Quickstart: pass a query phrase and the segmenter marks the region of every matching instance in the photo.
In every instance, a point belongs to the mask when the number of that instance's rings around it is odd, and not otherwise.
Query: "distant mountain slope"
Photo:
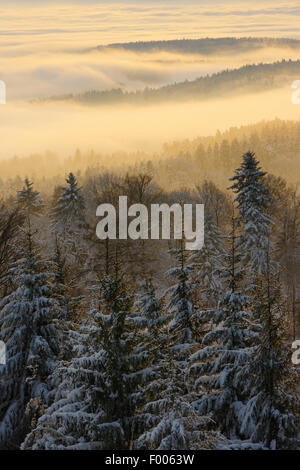
[[[110,49],[120,49],[128,51],[141,52],[154,52],[161,51],[181,53],[202,54],[206,55],[227,53],[232,54],[240,52],[248,52],[271,47],[276,48],[296,50],[300,50],[300,40],[284,38],[233,38],[214,38],[192,39],[184,39],[160,41],[135,42],[110,44],[105,46],[99,46],[95,49],[101,50]]]
[[[147,88],[142,91],[130,92],[123,91],[122,89],[115,89],[108,91],[101,91],[93,90],[77,95],[66,95],[49,98],[50,101],[69,100],[94,105],[112,104],[116,103],[139,104],[152,104],[156,102],[184,100],[194,99],[201,100],[205,100],[222,96],[230,96],[245,93],[250,93],[259,92],[291,85],[292,81],[300,78],[300,60],[294,61],[284,61],[269,64],[249,65],[233,70],[227,70],[193,80],[165,86],[155,89]]]

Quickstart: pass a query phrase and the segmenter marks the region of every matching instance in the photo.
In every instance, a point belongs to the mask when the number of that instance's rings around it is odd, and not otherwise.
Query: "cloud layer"
[[[160,53],[144,54],[120,51],[109,52],[92,50],[85,53],[97,45],[133,41],[160,40],[184,38],[247,36],[300,37],[299,21],[300,17],[300,8],[297,0],[275,1],[179,1],[162,2],[150,1],[131,3],[71,1],[55,5],[53,1],[34,2],[18,1],[10,3],[0,0],[1,29],[0,34],[0,80],[6,81],[8,105],[0,107],[1,157],[9,157],[15,153],[21,154],[48,149],[53,149],[68,152],[79,146],[107,150],[149,148],[157,148],[163,141],[181,137],[191,137],[241,123],[275,117],[296,117],[300,110],[290,104],[290,89],[283,94],[267,96],[264,108],[260,95],[257,99],[244,97],[200,106],[196,104],[169,105],[144,109],[108,109],[99,111],[62,104],[58,106],[21,104],[13,101],[69,93],[76,93],[94,88],[99,90],[121,87],[131,90],[195,78],[204,74],[249,63],[278,60],[284,58],[298,59],[296,52],[286,52],[275,50],[264,50],[260,54],[251,52],[205,57],[182,54]]]
[[[47,0],[32,5],[22,0],[9,5],[0,0],[1,29],[0,34],[0,79],[6,81],[9,99],[33,98],[72,92],[78,92],[93,88],[106,89],[122,86],[130,90],[151,86],[158,86],[171,82],[195,78],[203,74],[220,70],[225,66],[234,67],[261,60],[270,61],[279,58],[276,51],[263,57],[241,55],[233,61],[229,56],[222,60],[164,55],[148,57],[131,54],[103,54],[97,53],[81,54],[84,50],[102,44],[130,41],[228,36],[253,36],[300,37],[300,7],[297,0],[257,2],[233,1],[194,1],[180,2],[175,0],[168,2],[145,1],[137,3],[113,2],[70,1],[64,4],[56,5]],[[294,55],[286,58],[298,58]]]
[[[30,42],[41,41],[47,43],[66,42],[69,46],[112,42],[147,39],[164,39],[180,37],[198,37],[226,35],[253,35],[300,36],[299,23],[300,9],[299,2],[295,0],[236,1],[174,1],[167,2],[143,1],[134,3],[126,2],[98,2],[80,1],[57,5],[52,1],[43,1],[33,7],[21,1],[19,7],[7,6],[7,1],[0,2],[1,27],[1,35],[3,39],[9,41],[12,37],[23,42]]]

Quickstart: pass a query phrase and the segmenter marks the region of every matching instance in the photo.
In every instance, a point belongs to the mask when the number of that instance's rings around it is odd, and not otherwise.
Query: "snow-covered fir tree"
[[[44,207],[44,204],[41,197],[40,198],[39,192],[33,189],[33,183],[26,177],[25,182],[23,189],[17,192],[17,197],[15,202],[18,207],[23,211],[27,219],[27,223],[29,220],[32,216],[36,216],[40,215]]]
[[[69,362],[64,361],[64,357],[59,363],[50,378],[51,383],[56,386],[49,395],[49,405],[36,423],[32,430],[26,437],[21,446],[21,450],[55,450],[78,449],[91,449],[99,447],[99,442],[94,443],[87,433],[86,428],[96,415],[101,412],[97,403],[92,404],[90,401],[89,386],[89,379],[82,380],[77,383],[75,376],[79,366],[76,359],[81,357],[84,359],[91,356],[95,353],[96,344],[94,336],[90,333],[96,331],[96,326],[91,318],[88,327],[85,323],[75,331],[72,336],[72,357]]]
[[[232,230],[229,237],[230,241],[230,248],[226,257],[226,263],[223,274],[228,289],[221,298],[218,308],[214,309],[195,312],[193,319],[205,333],[199,348],[190,358],[189,376],[194,380],[194,390],[197,395],[196,406],[200,415],[208,414],[221,430],[228,438],[239,438],[239,425],[237,417],[247,395],[243,382],[244,378],[252,352],[251,346],[255,343],[256,335],[249,327],[251,320],[251,315],[246,309],[247,299],[238,286],[243,276],[239,268],[240,254],[238,250],[236,236],[236,223],[233,216],[232,223]]]
[[[72,265],[74,277],[80,278],[81,272],[86,270],[89,259],[88,255],[89,251],[87,240],[87,225],[85,215],[85,201],[82,192],[82,188],[78,186],[77,178],[71,172],[66,180],[68,186],[60,187],[60,195],[55,206],[52,209],[52,218],[51,229],[53,234],[59,236],[60,240],[62,254],[66,259],[69,269]]]
[[[299,374],[295,370],[291,362],[291,353],[289,343],[289,335],[288,314],[286,306],[282,298],[279,274],[272,269],[270,250],[266,251],[266,271],[261,280],[260,286],[257,290],[253,306],[260,321],[259,341],[253,352],[249,365],[249,373],[244,376],[245,384],[251,396],[246,405],[241,411],[240,417],[241,432],[254,442],[260,442],[266,449],[299,449],[300,407],[296,389],[299,384]]]
[[[39,421],[36,429],[25,441],[24,448],[43,449],[128,449],[132,448],[137,428],[136,413],[145,399],[143,387],[151,375],[151,368],[148,367],[150,356],[138,340],[140,336],[134,323],[130,318],[132,314],[133,298],[122,275],[117,271],[114,276],[104,276],[95,287],[98,292],[98,297],[85,328],[85,349],[82,349],[78,357],[73,359],[65,373],[65,378],[58,392],[57,399],[48,409],[45,414]]]
[[[66,262],[66,256],[64,256],[62,248],[62,244],[59,239],[59,237],[56,233],[55,239],[54,254],[53,258],[54,272],[54,287],[53,291],[59,307],[59,318],[68,322],[76,319],[82,298],[81,296],[72,296],[72,287],[68,277]]]
[[[70,173],[66,179],[67,185],[60,188],[61,192],[56,205],[53,209],[52,215],[53,215],[52,229],[56,232],[64,235],[68,234],[72,234],[74,238],[78,234],[82,234],[86,227],[85,212],[85,203],[84,198],[81,192],[82,188],[78,186],[77,180],[73,173]]]
[[[235,175],[230,179],[233,183],[231,188],[236,194],[235,202],[237,203],[238,213],[238,220],[241,230],[239,244],[240,242],[241,260],[243,268],[247,270],[250,277],[255,279],[255,273],[262,274],[266,269],[266,250],[269,240],[271,221],[267,209],[271,201],[270,195],[264,180],[266,173],[262,171],[258,161],[253,153],[248,152],[243,155],[242,165],[235,171]],[[247,280],[251,281],[249,276]]]
[[[218,442],[221,438],[220,433],[207,430],[207,417],[200,416],[193,403],[193,396],[187,393],[187,388],[184,382],[184,375],[181,369],[173,358],[171,349],[166,346],[167,350],[163,350],[160,358],[154,369],[155,377],[146,389],[148,398],[147,402],[143,409],[143,418],[144,432],[136,439],[134,448],[140,450],[190,450],[211,449],[216,448]]]
[[[168,326],[172,315],[165,311],[163,302],[157,299],[152,282],[147,281],[137,303],[138,311],[135,320],[147,327],[144,342],[149,345],[148,348],[152,355],[152,361],[151,366],[153,373],[151,380],[145,386],[147,401],[144,405],[141,413],[137,415],[139,427],[143,431],[136,440],[134,445],[135,449],[145,449],[170,450],[211,448],[215,446],[216,436],[206,431],[203,425],[205,419],[198,416],[192,402],[192,398],[188,392],[185,381],[185,372],[177,360],[173,349],[174,345]]]
[[[20,253],[20,258],[11,266],[9,277],[13,291],[0,302],[0,329],[1,339],[6,343],[7,355],[6,365],[0,367],[0,449],[16,448],[20,443],[30,428],[30,418],[28,414],[32,400],[41,405],[47,401],[48,387],[48,378],[55,366],[59,350],[59,344],[55,319],[55,304],[51,297],[52,288],[51,284],[52,274],[48,263],[40,258],[31,231],[26,231],[24,237],[24,248]]]
[[[189,262],[193,265],[193,272],[192,279],[195,284],[194,288],[196,295],[196,299],[202,306],[202,308],[216,307],[222,288],[222,279],[220,275],[223,266],[225,253],[224,240],[224,236],[215,223],[212,216],[206,212],[205,221],[204,245],[201,250],[193,251],[189,258]]]
[[[77,322],[79,322],[82,306],[83,296],[74,296],[72,287],[68,277],[65,257],[62,252],[61,243],[57,234],[56,233],[53,260],[54,282],[52,294],[56,302],[57,310],[56,317],[59,321],[61,342],[60,355],[60,359],[70,359],[72,356],[72,348],[73,338],[77,336],[77,332],[75,331]]]
[[[187,259],[188,255],[184,249],[184,240],[181,238],[179,248],[170,250],[176,261],[176,266],[168,271],[168,276],[176,279],[176,283],[168,289],[169,299],[168,310],[173,314],[173,318],[169,325],[171,337],[172,336],[178,358],[181,357],[184,367],[184,363],[188,357],[190,349],[194,343],[193,336],[192,316],[194,307],[191,298],[191,290],[192,286],[190,281],[190,277],[192,270],[192,266],[187,264]]]
[[[141,287],[141,293],[136,294],[136,300],[134,307],[137,316],[133,317],[136,324],[141,328],[145,328],[149,337],[152,341],[156,342],[157,337],[163,325],[165,325],[167,321],[171,319],[172,315],[167,313],[164,308],[164,298],[159,299],[156,294],[152,279],[147,277]]]

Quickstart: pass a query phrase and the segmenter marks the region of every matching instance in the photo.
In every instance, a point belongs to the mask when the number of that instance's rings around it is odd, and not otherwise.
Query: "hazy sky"
[[[0,33],[2,45],[11,41],[54,43],[65,41],[70,45],[78,43],[92,45],[119,41],[189,37],[247,35],[300,37],[300,9],[299,0],[233,1],[212,0],[208,1],[145,0],[132,2],[84,0],[74,0],[58,2],[47,0],[32,1],[22,0],[9,1],[0,0],[0,8],[1,28]]]

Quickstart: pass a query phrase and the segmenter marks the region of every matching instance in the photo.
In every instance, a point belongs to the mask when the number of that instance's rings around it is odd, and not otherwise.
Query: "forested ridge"
[[[300,60],[286,60],[285,59],[272,63],[262,63],[249,65],[245,65],[239,68],[229,69],[199,77],[195,80],[186,80],[182,82],[167,85],[157,88],[152,88],[148,87],[144,89],[131,92],[126,90],[121,87],[110,90],[89,90],[85,92],[77,94],[70,94],[51,97],[45,100],[56,101],[62,101],[69,100],[84,104],[97,105],[120,104],[150,104],[168,101],[184,101],[193,99],[202,100],[206,100],[215,98],[235,96],[243,94],[260,92],[288,86],[290,87],[293,81],[299,79],[300,65]]]
[[[300,125],[298,121],[287,121],[276,119],[271,121],[231,128],[223,132],[219,131],[214,135],[176,141],[166,142],[158,152],[146,152],[142,150],[133,152],[123,151],[107,153],[97,149],[88,151],[77,149],[74,153],[63,158],[51,151],[36,153],[26,156],[16,155],[0,161],[0,190],[2,197],[13,196],[22,184],[25,177],[33,179],[38,190],[49,196],[53,186],[62,185],[67,174],[72,171],[79,173],[83,184],[96,173],[112,172],[124,176],[127,172],[132,173],[146,172],[152,176],[154,181],[165,190],[179,190],[183,188],[196,185],[205,179],[212,180],[224,190],[228,185],[228,174],[232,173],[239,163],[241,155],[246,147],[260,156],[260,160],[266,170],[271,173],[284,178],[290,183],[294,185],[298,183],[298,175],[300,171]]]
[[[214,54],[234,53],[254,50],[255,51],[269,47],[278,48],[282,48],[283,50],[296,49],[300,48],[300,41],[296,39],[286,38],[261,38],[245,37],[241,38],[231,37],[219,38],[184,39],[158,41],[140,41],[125,43],[115,43],[96,47],[100,51],[108,49],[121,49],[139,52],[152,52],[163,51],[172,52],[191,53],[207,55]]]

